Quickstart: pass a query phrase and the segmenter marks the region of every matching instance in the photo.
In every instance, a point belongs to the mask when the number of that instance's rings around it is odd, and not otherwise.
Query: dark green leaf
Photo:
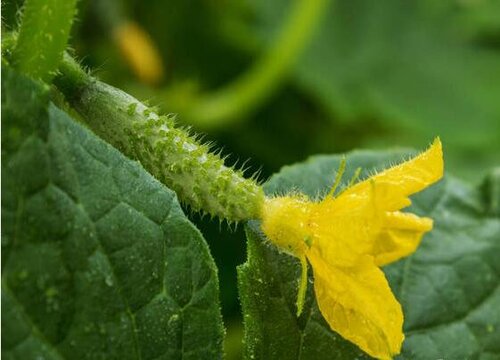
[[[392,288],[403,307],[405,315],[404,329],[406,337],[400,359],[492,359],[500,356],[500,248],[500,219],[498,215],[499,180],[498,171],[492,174],[481,190],[471,188],[450,176],[414,197],[410,211],[432,217],[435,221],[434,231],[425,236],[422,244],[414,255],[384,268]],[[295,258],[279,252],[267,242],[259,230],[258,222],[247,226],[248,244],[248,262],[239,269],[239,285],[245,319],[246,354],[248,358],[284,359],[343,359],[366,358],[358,349],[332,332],[320,313],[313,295],[311,273],[306,304],[303,314],[297,319],[295,315],[295,304],[300,266]],[[283,193],[298,189],[312,197],[321,196],[330,188],[340,161],[340,156],[316,156],[304,163],[284,168],[265,185],[268,194]],[[397,151],[387,152],[358,151],[347,154],[347,180],[360,165],[365,175],[401,160],[408,152]]]
[[[5,68],[2,79],[2,226],[2,356],[6,359],[164,359],[168,358],[207,359],[221,358],[223,331],[219,307],[216,269],[202,236],[183,214],[174,193],[155,180],[138,165],[76,123],[48,100],[47,90]]]
[[[398,131],[403,131],[407,139],[431,138],[439,134],[450,145],[464,152],[499,148],[500,120],[500,82],[492,79],[500,79],[500,51],[472,44],[467,37],[458,31],[452,11],[440,10],[436,2],[388,0],[384,1],[356,0],[334,0],[321,21],[317,35],[299,60],[294,73],[295,80],[302,88],[307,89],[330,114],[332,119],[344,122],[367,118],[381,122]],[[276,19],[285,17],[291,1],[258,1],[259,29],[264,39],[271,39],[279,24]]]

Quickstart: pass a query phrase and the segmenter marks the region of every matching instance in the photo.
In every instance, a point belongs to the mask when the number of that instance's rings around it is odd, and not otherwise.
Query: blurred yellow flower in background
[[[147,32],[135,22],[131,21],[125,21],[113,30],[113,38],[129,66],[142,83],[153,85],[157,85],[163,79],[164,71],[160,53],[153,41]]]

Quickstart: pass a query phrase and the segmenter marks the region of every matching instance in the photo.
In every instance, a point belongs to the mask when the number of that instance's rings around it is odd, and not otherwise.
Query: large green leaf
[[[434,231],[425,236],[422,244],[414,255],[384,268],[392,288],[403,307],[405,316],[404,330],[406,337],[400,359],[496,359],[500,357],[500,222],[499,214],[500,176],[496,170],[481,189],[473,189],[450,176],[414,197],[410,211],[432,217],[435,221]],[[313,277],[310,273],[306,304],[302,316],[295,318],[295,304],[300,267],[296,258],[278,252],[276,248],[267,242],[260,231],[258,222],[247,226],[248,246],[248,261],[239,270],[239,283],[245,322],[245,350],[248,358],[282,359],[343,359],[368,358],[361,351],[330,330],[320,313],[313,295]],[[299,190],[313,197],[324,194],[332,184],[335,172],[339,165],[340,156],[316,156],[304,163],[284,168],[264,186],[268,194],[283,193],[293,190]],[[386,152],[357,151],[348,154],[346,178],[350,177],[356,167],[362,166],[365,175],[401,160],[407,152],[396,151]]]
[[[394,0],[375,1],[369,0],[335,0],[324,15],[316,36],[298,61],[292,76],[298,84],[309,92],[336,121],[352,121],[369,118],[386,124],[414,142],[440,134],[447,143],[462,151],[494,149],[499,150],[500,130],[500,81],[500,51],[470,43],[469,38],[457,30],[456,21],[452,11],[431,1],[415,0],[406,1]],[[261,0],[256,2],[261,38],[270,39],[280,24],[275,20],[285,17],[291,1],[284,0],[270,2]]]
[[[49,102],[47,89],[5,68],[2,78],[2,326],[2,357],[6,359],[180,359],[221,358],[223,329],[220,315],[216,269],[205,242],[198,230],[185,217],[174,194],[154,179],[136,163],[127,159],[116,150],[73,121],[68,115]]]

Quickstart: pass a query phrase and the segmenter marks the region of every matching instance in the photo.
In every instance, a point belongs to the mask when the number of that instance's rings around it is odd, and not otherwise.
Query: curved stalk
[[[240,118],[246,113],[257,107],[267,97],[276,90],[286,76],[300,54],[309,42],[319,18],[329,0],[296,0],[287,20],[277,37],[273,46],[247,71],[234,81],[221,89],[209,94],[203,95],[187,108],[184,116],[194,125],[201,128],[215,128],[223,126]]]

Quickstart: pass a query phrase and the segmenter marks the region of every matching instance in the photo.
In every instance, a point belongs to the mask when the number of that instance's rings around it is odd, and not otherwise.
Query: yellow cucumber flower
[[[317,202],[309,200],[305,195],[293,195],[266,199],[262,214],[262,228],[268,239],[282,250],[300,259],[302,267],[297,303],[298,316],[302,310],[307,283],[307,260],[313,269],[315,294],[320,311],[332,329],[373,357],[381,359],[390,359],[400,352],[404,336],[402,329],[403,317],[401,306],[394,296],[380,267],[409,255],[416,250],[424,234],[432,229],[432,219],[419,217],[413,214],[399,211],[411,203],[408,196],[422,190],[443,177],[443,159],[441,142],[438,137],[427,151],[399,165],[392,167],[348,188],[337,196],[333,196],[346,162],[341,165],[334,187],[324,199]]]
[[[113,30],[113,38],[119,49],[123,55],[126,61],[140,81],[146,84],[153,85],[157,85],[162,79],[164,75],[164,71],[160,52],[147,32],[135,22],[129,21],[124,21]]]

